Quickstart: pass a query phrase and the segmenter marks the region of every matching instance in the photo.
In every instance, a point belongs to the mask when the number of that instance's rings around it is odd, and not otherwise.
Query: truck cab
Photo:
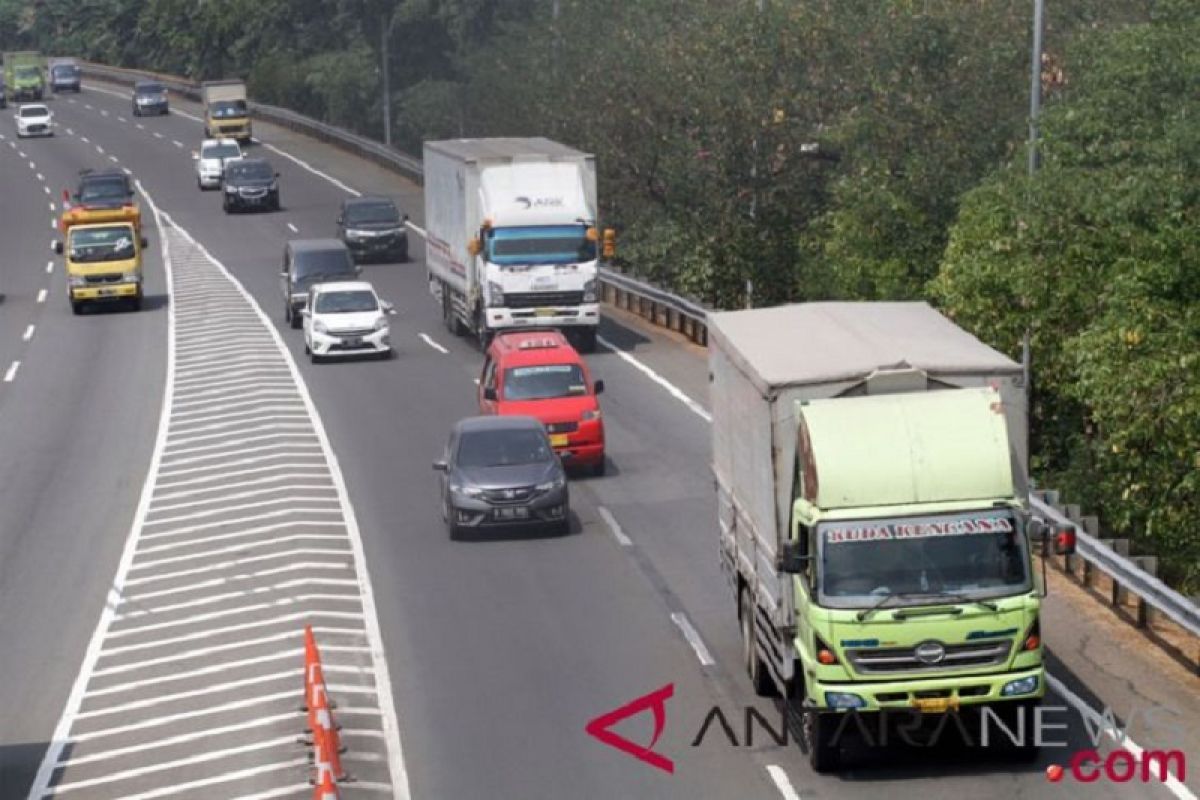
[[[105,223],[72,225],[66,232],[65,243],[59,239],[54,242],[54,251],[65,256],[68,300],[74,313],[79,315],[87,305],[123,302],[140,311],[143,299],[143,251],[147,244],[131,221]]]
[[[479,381],[478,396],[480,414],[535,416],[546,427],[551,444],[567,466],[587,468],[597,476],[605,472],[605,441],[603,421],[597,397],[604,389],[603,381],[593,381],[586,363],[560,331],[548,330],[504,332],[496,336],[489,347]]]

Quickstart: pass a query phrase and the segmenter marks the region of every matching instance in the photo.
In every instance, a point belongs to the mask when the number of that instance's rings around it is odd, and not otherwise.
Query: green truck
[[[1028,513],[1025,369],[980,342],[924,303],[815,303],[712,314],[709,318],[713,469],[717,487],[721,563],[738,603],[746,670],[759,695],[781,693],[802,716],[801,732],[813,768],[822,773],[840,768],[847,713],[886,722],[890,711],[925,719],[989,707],[999,721],[1029,714],[1046,692],[1038,612],[1043,592],[1031,559],[1034,546],[1048,547],[1047,530]],[[1065,535],[1055,542],[1058,552],[1069,551],[1073,541]],[[1031,740],[1017,752],[1035,755]]]
[[[42,101],[45,92],[44,60],[38,52],[32,51],[3,52],[5,90],[7,99],[11,101]]]

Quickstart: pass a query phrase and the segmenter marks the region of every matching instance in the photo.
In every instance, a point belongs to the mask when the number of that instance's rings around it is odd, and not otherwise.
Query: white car
[[[207,139],[202,142],[197,158],[197,185],[202,190],[219,187],[223,178],[225,166],[229,161],[242,159],[243,154],[236,140],[227,138],[220,139]]]
[[[52,114],[46,106],[41,104],[27,104],[20,107],[15,116],[17,128],[17,137],[22,138],[29,136],[53,136],[52,121]]]
[[[395,313],[394,306],[380,299],[370,283],[363,281],[341,281],[316,284],[309,288],[306,308],[301,312],[305,351],[315,364],[320,358],[362,355],[375,355],[385,359],[392,356],[388,316]]]

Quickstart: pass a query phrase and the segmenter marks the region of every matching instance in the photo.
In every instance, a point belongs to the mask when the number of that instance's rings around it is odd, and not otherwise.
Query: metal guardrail
[[[1110,577],[1114,584],[1114,603],[1123,589],[1139,597],[1138,623],[1145,626],[1149,605],[1194,635],[1200,637],[1200,609],[1192,602],[1137,566],[1133,561],[1109,548],[1041,497],[1034,496],[1031,500],[1034,511],[1046,521],[1074,527],[1077,533],[1078,555],[1088,565],[1094,565]],[[707,317],[709,309],[698,303],[609,268],[600,268],[603,301],[639,314],[660,325],[679,331],[698,344],[707,346]],[[250,102],[253,117],[309,135],[375,162],[420,183],[424,176],[421,161],[373,140],[283,108]],[[83,65],[84,75],[126,85],[141,79],[158,79],[170,90],[194,100],[200,100],[200,84],[180,77],[87,63]]]
[[[1114,586],[1113,596],[1115,604],[1125,589],[1139,598],[1138,625],[1144,627],[1147,622],[1147,606],[1153,608],[1195,636],[1200,637],[1200,611],[1196,604],[1142,569],[1129,558],[1106,546],[1101,540],[1082,530],[1080,522],[1070,518],[1038,493],[1033,493],[1030,501],[1034,513],[1048,523],[1070,526],[1075,529],[1077,541],[1076,555],[1087,564],[1093,565],[1112,579]]]

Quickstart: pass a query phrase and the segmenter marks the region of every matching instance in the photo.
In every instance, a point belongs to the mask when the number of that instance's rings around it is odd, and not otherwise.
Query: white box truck
[[[713,468],[717,489],[720,563],[737,600],[746,669],[758,693],[783,693],[803,710],[803,733],[814,770],[831,771],[840,765],[839,714],[893,712],[931,714],[970,709],[1029,715],[1045,692],[1039,617],[1040,595],[1033,570],[1031,537],[1044,547],[1049,541],[1027,510],[1027,407],[1024,368],[971,336],[924,303],[815,303],[712,314],[709,318]]]
[[[430,291],[441,304],[444,321],[454,335],[474,334],[484,345],[498,331],[545,325],[561,329],[583,351],[593,351],[599,318],[597,275],[598,247],[595,161],[593,156],[544,138],[490,138],[425,142],[423,150],[427,262]]]

